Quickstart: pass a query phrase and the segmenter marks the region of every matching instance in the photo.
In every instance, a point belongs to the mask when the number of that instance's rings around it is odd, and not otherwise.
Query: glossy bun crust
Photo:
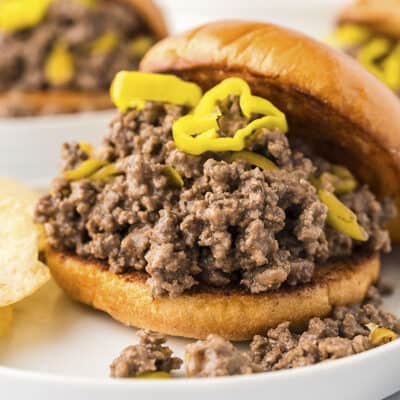
[[[82,91],[60,90],[54,90],[52,91],[40,91],[18,92],[18,100],[32,115],[43,114],[47,114],[49,109],[51,113],[72,113],[84,110],[100,110],[114,107],[113,106],[108,92],[94,92]],[[162,39],[168,35],[167,25],[161,12],[157,5],[151,0],[117,0],[133,7],[136,11],[143,19],[149,28],[150,32],[158,39]],[[11,91],[0,92],[0,108],[6,109],[8,104],[14,100],[16,94]]]
[[[303,327],[311,317],[326,317],[335,306],[357,303],[363,300],[370,285],[379,277],[380,265],[379,255],[350,259],[346,261],[317,268],[313,283],[292,288],[282,288],[278,291],[264,294],[252,295],[239,290],[198,289],[175,298],[162,298],[152,299],[146,282],[146,275],[138,272],[121,275],[117,275],[107,270],[105,265],[99,262],[87,260],[48,248],[45,254],[47,263],[56,282],[71,298],[105,312],[125,325],[148,329],[175,336],[204,339],[213,332],[231,340],[250,340],[254,335],[265,333],[267,329],[285,321],[292,321],[292,327]]]
[[[344,9],[339,16],[338,21],[340,23],[355,23],[370,27],[370,28],[378,33],[386,34],[400,39],[400,0],[358,0]]]
[[[270,24],[233,21],[226,21],[205,25],[179,36],[168,38],[155,45],[142,60],[141,70],[151,72],[172,73],[199,84],[205,89],[230,76],[240,76],[249,83],[254,93],[268,99],[285,112],[289,122],[289,135],[298,135],[315,147],[321,155],[332,161],[346,165],[353,171],[361,182],[368,183],[379,197],[390,196],[400,200],[400,102],[392,92],[353,60],[302,34]],[[400,241],[400,225],[396,222],[392,224],[392,235]]]

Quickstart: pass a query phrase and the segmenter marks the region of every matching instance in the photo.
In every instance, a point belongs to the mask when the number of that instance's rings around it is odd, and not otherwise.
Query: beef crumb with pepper
[[[110,371],[111,377],[118,378],[123,378],[134,377],[149,373],[162,371],[168,373],[173,370],[179,369],[182,364],[182,360],[172,356],[172,352],[170,348],[163,345],[166,341],[166,336],[157,333],[145,330],[139,330],[136,335],[140,338],[139,344],[130,346],[123,350],[120,356],[114,360],[110,367]]]
[[[375,343],[371,338],[371,326],[388,329],[395,334],[400,334],[400,321],[391,314],[383,311],[375,304],[380,301],[376,288],[371,288],[368,295],[373,295],[373,305],[368,297],[364,304],[345,307],[336,307],[332,312],[329,318],[313,318],[309,321],[307,329],[300,333],[290,329],[290,322],[285,322],[273,329],[269,329],[265,336],[257,335],[250,344],[250,350],[246,352],[241,352],[229,342],[216,335],[210,335],[207,340],[188,345],[186,349],[186,370],[189,377],[209,377],[237,375],[281,370],[307,366],[330,360],[334,360],[366,351],[386,342]]]
[[[152,297],[177,296],[198,285],[217,287],[238,286],[252,293],[260,293],[278,289],[283,285],[295,286],[311,281],[316,266],[333,259],[349,256],[358,252],[390,251],[390,239],[384,223],[396,214],[395,205],[389,200],[378,201],[367,186],[360,185],[337,197],[355,213],[368,238],[365,242],[357,241],[331,228],[327,223],[327,206],[320,201],[316,188],[309,182],[313,177],[333,169],[332,164],[310,153],[305,156],[300,146],[279,131],[259,129],[247,143],[246,149],[266,156],[278,166],[278,170],[261,170],[242,160],[232,161],[229,153],[207,153],[197,156],[186,154],[176,147],[171,131],[174,121],[188,112],[184,107],[148,102],[143,110],[134,109],[118,113],[96,157],[113,166],[120,172],[105,180],[81,179],[68,181],[63,174],[82,165],[85,157],[77,144],[65,145],[63,149],[63,171],[53,182],[51,193],[42,198],[36,207],[35,220],[44,226],[49,244],[56,249],[72,252],[81,257],[93,258],[103,261],[112,272],[119,274],[135,271],[147,272]],[[241,113],[237,97],[232,96],[219,104],[222,115],[219,120],[222,136],[232,136],[237,128],[249,122]],[[173,167],[183,180],[183,186],[172,183],[167,167]]]

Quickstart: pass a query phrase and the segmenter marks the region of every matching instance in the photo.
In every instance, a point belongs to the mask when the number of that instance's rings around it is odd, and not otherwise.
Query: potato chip
[[[0,199],[7,198],[12,198],[17,202],[25,206],[33,215],[33,211],[39,197],[39,194],[33,191],[19,182],[12,180],[8,178],[0,177]]]
[[[13,310],[12,306],[10,306],[6,307],[0,308],[0,337],[6,336],[10,331],[13,317]]]
[[[0,307],[4,307],[8,305],[13,304],[30,295],[48,281],[50,275],[47,267],[38,260],[38,238],[39,234],[33,221],[31,211],[27,205],[27,202],[19,202],[14,197],[0,197]],[[17,190],[17,194],[22,193]]]

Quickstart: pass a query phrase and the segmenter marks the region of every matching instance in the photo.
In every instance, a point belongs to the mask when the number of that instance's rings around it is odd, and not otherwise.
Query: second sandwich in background
[[[346,53],[355,58],[367,69],[400,96],[400,0],[359,0],[342,10],[337,21],[337,28],[329,40],[333,45],[345,51]]]
[[[116,1],[102,0],[4,0],[0,4],[0,117],[10,117],[43,114],[66,113],[86,110],[110,108],[111,104],[108,93],[108,88],[115,73],[122,69],[136,69],[142,57],[152,44],[167,35],[167,30],[162,14],[151,0],[120,0]]]

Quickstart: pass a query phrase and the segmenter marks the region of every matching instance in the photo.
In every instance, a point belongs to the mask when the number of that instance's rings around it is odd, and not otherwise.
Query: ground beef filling
[[[51,4],[47,17],[36,27],[11,34],[0,33],[0,91],[13,90],[15,94],[16,103],[19,98],[18,92],[26,91],[60,89],[92,91],[107,90],[115,74],[121,70],[130,70],[137,69],[140,57],[132,51],[131,43],[134,39],[143,35],[151,37],[148,28],[134,9],[118,2],[99,0],[94,7],[89,7],[77,1],[67,0],[56,0]],[[45,63],[52,50],[60,42],[67,46],[74,59],[74,77],[67,83],[59,85],[50,82],[45,76]],[[92,51],[91,46],[96,40],[109,33],[116,35],[117,39],[115,46],[107,51]],[[0,110],[0,115],[4,116],[15,115],[23,115],[29,111],[24,109],[22,103],[18,107],[12,103],[7,110]]]
[[[348,307],[339,307],[334,310],[329,318],[314,318],[310,320],[307,329],[300,333],[291,330],[289,322],[282,323],[276,329],[269,329],[265,336],[256,335],[250,345],[250,351],[241,352],[229,342],[215,335],[211,335],[204,341],[199,341],[186,347],[186,371],[189,376],[198,377],[212,377],[274,371],[306,366],[329,360],[334,360],[366,351],[374,347],[370,339],[370,331],[367,326],[372,323],[400,334],[400,321],[391,314],[381,310],[376,302],[379,298],[374,287],[369,292],[372,298],[362,305],[355,305]]]
[[[154,297],[166,295],[176,296],[200,284],[213,287],[240,286],[253,294],[277,289],[283,285],[298,285],[311,281],[316,265],[338,257],[350,256],[354,252],[388,251],[390,247],[389,234],[383,227],[387,219],[395,215],[395,207],[388,201],[378,202],[367,186],[360,186],[352,192],[339,197],[357,214],[359,222],[370,236],[367,242],[357,242],[327,226],[327,207],[319,201],[315,188],[308,182],[311,176],[330,169],[331,164],[312,155],[306,157],[297,144],[290,143],[286,135],[276,131],[259,130],[247,144],[247,149],[263,154],[278,165],[279,171],[263,171],[243,161],[229,162],[227,153],[210,153],[199,156],[188,155],[177,149],[171,135],[172,123],[186,111],[181,107],[149,102],[143,110],[134,110],[118,114],[111,123],[109,132],[97,156],[115,164],[123,173],[100,184],[87,179],[71,182],[61,176],[53,182],[51,193],[40,200],[36,210],[36,221],[44,225],[50,245],[57,249],[104,261],[112,272],[120,274],[132,271],[144,271],[148,276],[148,284]],[[238,126],[248,122],[240,112],[237,98],[232,97],[220,104],[222,115],[220,119],[221,134],[232,135]],[[76,143],[63,146],[63,170],[77,168],[87,157]],[[166,173],[166,166],[173,166],[185,180],[181,189],[171,184]]]
[[[182,360],[172,356],[172,350],[168,347],[163,345],[166,341],[165,336],[151,331],[141,330],[137,334],[140,339],[139,344],[130,346],[123,350],[120,356],[114,360],[110,367],[111,376],[115,378],[125,378],[139,376],[148,373],[163,371],[168,373],[173,370],[181,368]]]

